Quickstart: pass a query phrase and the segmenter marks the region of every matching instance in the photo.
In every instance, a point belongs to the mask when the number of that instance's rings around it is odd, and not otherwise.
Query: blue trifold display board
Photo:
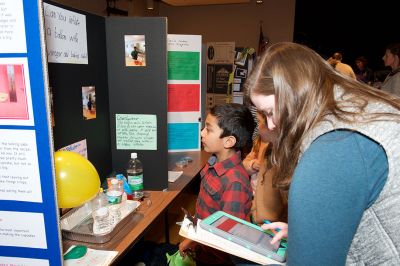
[[[28,0],[0,0],[0,155],[0,265],[62,265],[61,242],[53,165],[53,154],[49,122],[47,87],[47,67],[44,56],[44,34],[41,30],[43,26],[42,1]]]

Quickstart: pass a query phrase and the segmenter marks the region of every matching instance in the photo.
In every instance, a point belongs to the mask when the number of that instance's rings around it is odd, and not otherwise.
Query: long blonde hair
[[[400,114],[377,113],[370,115],[365,114],[365,108],[370,101],[383,102],[400,110],[400,101],[395,97],[352,79],[344,76],[335,71],[328,63],[315,52],[309,48],[299,44],[284,42],[270,46],[246,82],[246,96],[255,95],[275,95],[275,117],[277,121],[277,139],[273,146],[272,159],[275,169],[273,179],[274,186],[287,192],[289,188],[294,170],[297,165],[300,154],[300,147],[307,133],[329,115],[335,116],[338,120],[352,123],[355,119],[367,122],[374,120],[386,120],[388,116],[400,120]],[[335,99],[334,90],[335,85],[343,90],[344,96],[340,100]],[[352,109],[346,108],[351,105]]]

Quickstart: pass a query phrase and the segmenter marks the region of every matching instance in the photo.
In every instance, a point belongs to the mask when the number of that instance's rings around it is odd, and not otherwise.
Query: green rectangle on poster
[[[200,52],[188,52],[172,51],[168,51],[168,80],[200,80],[199,73],[200,65]]]
[[[157,119],[156,115],[132,114],[116,114],[116,142],[117,150],[157,150]]]

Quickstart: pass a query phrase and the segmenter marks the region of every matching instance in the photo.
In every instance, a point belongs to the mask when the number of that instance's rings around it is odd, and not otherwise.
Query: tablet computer
[[[273,245],[269,242],[273,239],[273,233],[269,231],[265,231],[260,227],[241,219],[221,211],[218,211],[201,221],[199,224],[203,229],[220,236],[230,241],[234,242],[251,250],[279,262],[284,262],[286,259],[286,250],[287,244],[284,239]]]

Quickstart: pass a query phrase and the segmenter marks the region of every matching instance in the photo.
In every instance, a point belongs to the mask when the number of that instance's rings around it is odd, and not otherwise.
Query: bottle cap
[[[137,157],[137,153],[131,153],[131,157],[132,159],[136,159]]]

